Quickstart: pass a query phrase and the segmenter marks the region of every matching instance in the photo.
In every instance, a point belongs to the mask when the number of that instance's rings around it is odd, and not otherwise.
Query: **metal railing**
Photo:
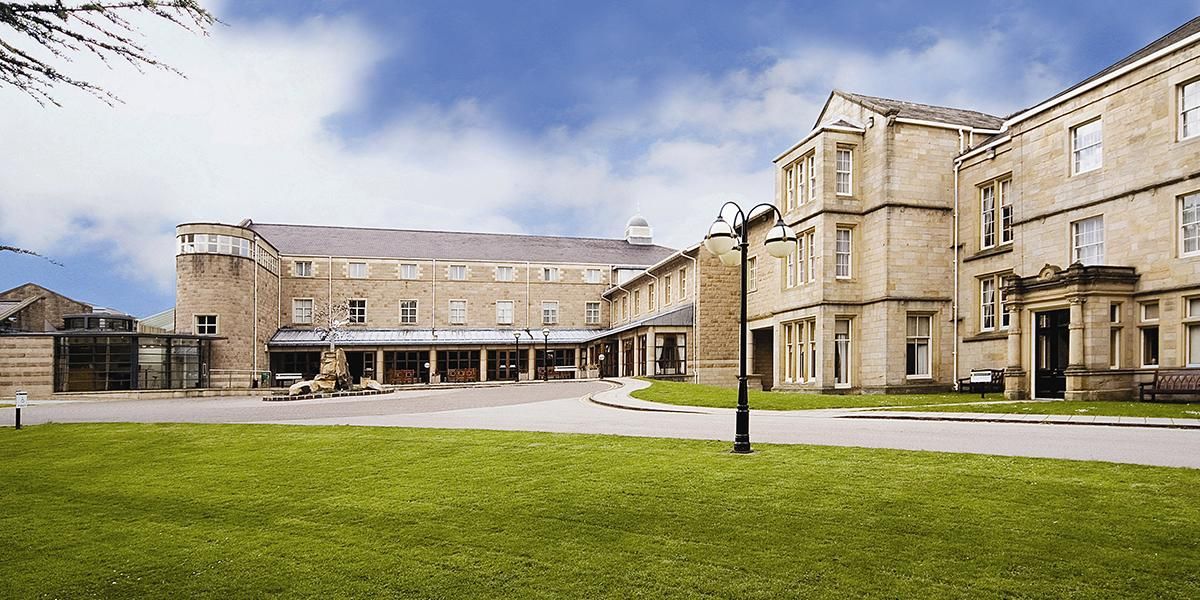
[[[209,369],[207,387],[214,388],[236,388],[271,387],[271,372],[266,370],[218,369]]]

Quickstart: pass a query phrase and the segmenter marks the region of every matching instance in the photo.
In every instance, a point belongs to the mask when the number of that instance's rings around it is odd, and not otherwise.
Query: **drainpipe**
[[[253,301],[252,314],[253,321],[252,334],[252,357],[253,355],[252,367],[254,371],[254,381],[257,381],[258,373],[258,358],[259,350],[257,346],[258,334],[258,277],[259,263],[258,258],[259,252],[258,237],[255,232],[253,240],[254,246],[252,255],[253,269],[253,284],[254,288],[252,296]]]
[[[680,255],[692,262],[692,285],[693,311],[692,336],[693,340],[692,344],[694,352],[692,356],[694,382],[699,384],[699,345],[700,341],[699,330],[699,305],[700,301],[699,288],[699,282],[700,274],[697,260],[681,251]]]
[[[328,289],[327,312],[330,316],[330,320],[332,323],[332,256],[328,256],[327,276],[328,280]]]
[[[436,307],[437,303],[436,298],[436,286],[437,260],[432,258],[431,276],[432,282],[431,320],[431,331],[436,331]]]
[[[961,159],[956,159],[954,163],[953,190],[953,278],[952,315],[953,344],[952,349],[952,377],[956,392],[958,387],[959,361],[959,313],[960,309],[959,292],[960,281],[959,266],[960,247],[959,240],[960,202],[959,185],[959,172],[961,165]],[[960,130],[960,151],[962,134]]]
[[[526,311],[525,326],[527,333],[530,326],[531,285],[531,264],[527,261],[525,262],[526,272]]]

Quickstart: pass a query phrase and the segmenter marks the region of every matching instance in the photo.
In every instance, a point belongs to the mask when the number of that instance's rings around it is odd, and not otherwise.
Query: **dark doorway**
[[[773,375],[774,353],[773,330],[769,328],[751,330],[753,352],[752,373],[760,376],[762,388],[769,391],[773,386]]]
[[[635,358],[634,351],[634,340],[631,338],[622,340],[622,351],[621,353],[623,366],[622,375],[625,377],[634,377]]]
[[[617,343],[612,341],[603,343],[601,352],[604,354],[604,360],[600,361],[601,373],[601,377],[614,377],[618,376]]]
[[[1035,336],[1035,358],[1034,396],[1038,398],[1064,398],[1066,382],[1065,372],[1069,359],[1069,333],[1070,311],[1066,309],[1051,311],[1036,313]]]
[[[425,366],[429,359],[429,353],[425,351],[384,351],[383,383],[390,384],[405,384],[428,383],[429,379],[429,369]]]
[[[527,372],[527,360],[528,352],[524,350],[519,352],[515,349],[493,350],[488,351],[488,370],[487,374],[489,381],[518,380],[518,373]]]
[[[365,372],[369,370],[372,378],[376,378],[375,371],[375,351],[350,351],[345,353],[347,362],[347,366],[353,382],[358,383],[363,376]]]

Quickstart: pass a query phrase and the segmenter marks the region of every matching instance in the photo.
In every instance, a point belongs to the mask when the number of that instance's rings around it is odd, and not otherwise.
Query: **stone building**
[[[1084,81],[1004,120],[1001,131],[955,159],[959,269],[958,303],[960,307],[959,373],[978,367],[1006,367],[1006,394],[1013,398],[1113,399],[1130,397],[1137,383],[1159,368],[1200,367],[1200,63],[1200,19],[1195,19]]]

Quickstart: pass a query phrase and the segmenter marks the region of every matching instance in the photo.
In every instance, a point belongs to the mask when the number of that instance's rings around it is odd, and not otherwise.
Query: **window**
[[[1122,329],[1120,325],[1121,321],[1121,303],[1110,303],[1109,312],[1110,333],[1109,338],[1109,367],[1115,369],[1120,368],[1121,364],[1121,337]]]
[[[1103,216],[1097,216],[1072,223],[1073,251],[1072,261],[1087,265],[1098,265],[1104,263],[1104,243]]]
[[[514,311],[514,301],[496,301],[496,320],[497,324],[506,325],[510,325],[513,323]]]
[[[906,375],[910,378],[926,378],[931,377],[931,360],[932,340],[931,329],[932,315],[909,315],[907,319],[906,358]]]
[[[796,247],[794,254],[794,268],[796,272],[794,281],[792,285],[803,283],[805,280],[805,235],[797,236]]]
[[[350,262],[348,265],[348,277],[353,278],[368,278],[368,272],[367,263],[363,262]]]
[[[556,267],[543,267],[543,281],[550,282],[555,282],[559,281],[559,269]]]
[[[293,263],[293,275],[296,277],[313,277],[313,269],[312,271],[313,263],[310,261],[297,261]]]
[[[1141,305],[1142,313],[1142,321],[1157,321],[1159,318],[1159,302],[1148,302]]]
[[[313,321],[313,299],[293,299],[293,305],[292,309],[293,315],[292,321],[296,324],[311,324]]]
[[[784,197],[785,201],[784,205],[786,210],[791,210],[795,208],[796,204],[796,169],[794,165],[790,165],[784,168],[783,173],[785,192]]]
[[[401,324],[411,325],[417,323],[418,317],[418,300],[399,300],[399,319]]]
[[[449,279],[459,281],[466,280],[467,276],[467,269],[466,265],[449,265],[448,275]]]
[[[806,169],[808,171],[809,181],[808,191],[810,200],[815,200],[817,191],[817,172],[815,166],[815,153],[808,155]]]
[[[782,325],[783,334],[784,352],[783,378],[785,382],[790,383],[796,380],[796,348],[797,347],[796,336],[798,324],[794,323]]]
[[[686,373],[686,356],[687,352],[686,334],[680,333],[661,333],[655,335],[655,359],[656,375],[681,375]]]
[[[1143,367],[1157,367],[1159,364],[1159,328],[1155,327],[1146,327],[1141,329],[1142,344],[1141,348],[1142,364]]]
[[[1200,255],[1200,193],[1194,193],[1181,198],[1180,209],[1180,235],[1181,255],[1186,256]]]
[[[1076,127],[1071,130],[1072,140],[1072,151],[1073,173],[1078,174],[1088,172],[1100,168],[1102,164],[1102,126],[1100,118]]]
[[[988,277],[980,281],[980,327],[981,331],[993,331],[996,326],[996,283],[994,277]]]
[[[803,158],[795,163],[796,198],[798,205],[803,205],[806,201],[805,189],[806,178],[805,165],[806,159]]]
[[[817,358],[816,325],[816,320],[811,320],[807,322],[808,346],[808,352],[807,354],[808,360],[807,381],[816,381],[818,365]]]
[[[648,290],[647,299],[648,310],[653,310],[656,301],[655,286],[655,282],[649,282],[647,290]]]
[[[747,267],[748,291],[756,291],[757,287],[757,257],[749,257],[747,261]]]
[[[789,288],[794,287],[796,283],[796,274],[797,254],[795,251],[785,256],[784,283],[784,287]]]
[[[1187,341],[1186,339],[1187,350],[1186,367],[1200,367],[1200,324],[1189,324],[1187,327]]]
[[[851,277],[851,270],[852,232],[850,228],[838,227],[836,231],[835,264],[835,277],[839,279],[847,279]]]
[[[996,286],[999,291],[999,302],[1000,328],[1007,331],[1010,327],[1011,314],[1008,309],[1008,292],[1005,288],[1005,283],[1002,276],[998,276]]]
[[[462,325],[466,323],[467,317],[467,300],[449,300],[449,322],[453,325]]]
[[[847,148],[839,148],[836,152],[836,195],[852,195],[852,150]]]
[[[217,315],[195,315],[194,320],[194,330],[197,335],[218,335]]]
[[[242,238],[223,235],[209,234],[184,234],[177,237],[179,254],[198,253],[216,253],[247,257],[251,256],[252,245],[250,240]]]
[[[685,268],[679,270],[678,275],[678,295],[681,299],[687,297],[687,272]]]
[[[671,278],[670,274],[663,277],[663,282],[664,304],[670,304],[672,301],[672,293]]]
[[[509,282],[514,280],[514,268],[511,266],[500,266],[496,268],[496,281],[502,281]]]
[[[807,263],[806,267],[807,275],[807,282],[811,282],[815,281],[815,260],[816,256],[815,249],[815,231],[811,230],[804,236],[807,241]]]
[[[1180,86],[1179,111],[1179,136],[1181,140],[1190,138],[1200,134],[1200,81],[1194,81]]]
[[[348,301],[348,319],[351,324],[362,324],[366,322],[367,306],[367,301],[364,299],[352,299]]]
[[[628,318],[628,295],[626,295],[621,298],[621,319],[624,320]]]
[[[996,242],[995,201],[995,187],[990,185],[985,187],[981,188],[981,219],[980,223],[981,239],[981,248],[989,248],[994,246]]]
[[[633,312],[636,317],[641,311],[641,304],[640,300],[641,298],[640,294],[640,290],[635,290],[633,297]]]
[[[597,284],[602,282],[602,271],[599,269],[587,269],[586,273],[585,278],[586,283],[593,284]]]
[[[784,380],[790,383],[801,383],[815,380],[815,360],[810,358],[812,352],[815,352],[815,321],[808,320],[795,322],[783,325],[785,353]]]
[[[400,278],[404,280],[416,280],[418,277],[418,271],[416,263],[404,263],[400,265]]]
[[[585,323],[589,325],[596,325],[600,324],[600,302],[587,302],[585,305]]]
[[[1012,182],[1010,178],[1000,182],[998,186],[998,192],[1000,199],[1000,210],[1001,214],[1000,223],[1000,243],[1005,244],[1013,242],[1013,209],[1011,193]]]
[[[850,319],[835,319],[834,338],[834,356],[835,388],[850,388],[851,326]]]
[[[542,323],[545,325],[553,325],[558,323],[558,319],[559,303],[556,301],[544,301],[542,304]]]

